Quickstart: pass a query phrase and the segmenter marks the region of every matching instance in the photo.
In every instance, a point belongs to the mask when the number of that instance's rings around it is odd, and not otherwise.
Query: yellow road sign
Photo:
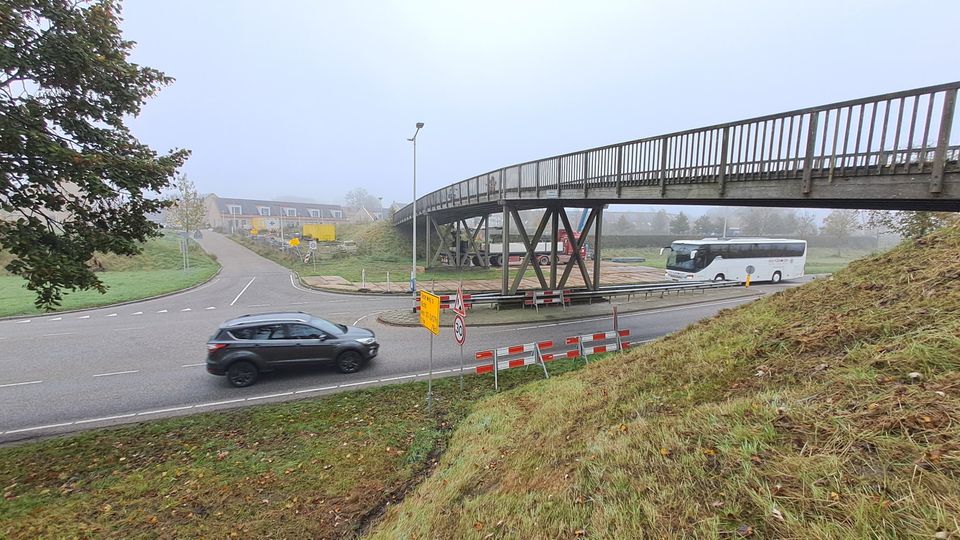
[[[252,235],[256,235],[259,233],[258,229],[254,228],[250,230],[250,234]]]
[[[440,301],[440,297],[422,290],[420,292],[420,321],[421,325],[428,329],[435,335],[439,335]]]
[[[296,247],[300,245],[300,241],[299,238],[294,237],[289,240],[289,245],[293,247]]]

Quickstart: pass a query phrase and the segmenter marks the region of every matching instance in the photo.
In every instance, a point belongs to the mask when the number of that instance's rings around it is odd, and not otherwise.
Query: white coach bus
[[[752,267],[750,275],[752,281],[768,281],[777,283],[785,279],[795,279],[803,276],[806,256],[806,240],[756,238],[730,238],[724,239],[708,238],[700,240],[680,240],[663,249],[670,251],[666,266],[666,278],[673,281],[690,280],[721,280],[746,281],[748,267]]]

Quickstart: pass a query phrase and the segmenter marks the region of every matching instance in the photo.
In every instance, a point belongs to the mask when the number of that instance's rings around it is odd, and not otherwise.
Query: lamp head
[[[423,122],[420,122],[416,123],[416,128],[419,129],[423,128],[424,127],[424,123]]]

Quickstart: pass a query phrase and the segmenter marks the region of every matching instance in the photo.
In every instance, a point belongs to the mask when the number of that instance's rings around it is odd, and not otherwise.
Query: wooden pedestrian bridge
[[[442,224],[467,224],[466,219],[479,217],[486,225],[490,214],[503,212],[504,233],[508,234],[512,215],[525,242],[536,243],[552,217],[551,238],[557,238],[558,217],[573,236],[563,208],[591,208],[583,237],[595,223],[594,249],[598,251],[603,206],[610,204],[662,204],[960,211],[960,128],[955,111],[960,81],[945,84],[863,98],[618,143],[507,166],[454,183],[426,195],[395,213],[394,224],[409,227],[416,211],[418,230],[436,230],[443,239]],[[516,211],[537,208],[547,209],[537,233],[528,239]]]

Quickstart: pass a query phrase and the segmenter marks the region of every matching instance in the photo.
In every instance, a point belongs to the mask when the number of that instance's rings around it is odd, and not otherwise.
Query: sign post
[[[429,376],[427,400],[428,402],[428,409],[432,408],[432,371],[433,349],[433,336],[439,334],[440,302],[440,297],[421,289],[420,293],[420,323],[431,332],[430,337]]]
[[[749,288],[751,280],[751,274],[753,274],[755,270],[754,266],[750,265],[749,265],[745,268],[746,274],[746,279],[745,288]]]
[[[316,255],[315,251],[317,250],[317,241],[312,239],[309,243],[309,248],[312,254],[311,259],[312,257],[314,269],[315,273],[316,271]]]
[[[456,313],[454,320],[454,336],[460,347],[460,387],[463,391],[463,347],[465,342],[466,332],[466,327],[465,318],[462,314]]]

